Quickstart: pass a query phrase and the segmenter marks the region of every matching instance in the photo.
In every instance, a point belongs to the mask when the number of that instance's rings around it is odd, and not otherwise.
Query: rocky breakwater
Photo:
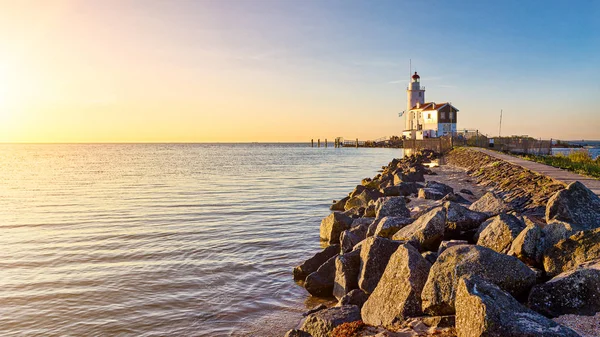
[[[509,193],[480,192],[480,198],[467,189],[458,192],[441,180],[443,168],[429,168],[426,164],[437,157],[431,152],[422,152],[390,163],[374,178],[364,180],[346,197],[331,206],[333,213],[321,221],[320,237],[328,246],[295,268],[293,276],[313,296],[332,298],[331,305],[322,305],[309,311],[297,329],[289,331],[286,336],[322,337],[363,336],[503,336],[592,336],[599,331],[589,324],[598,324],[597,319],[587,319],[600,311],[600,199],[580,183],[549,189],[550,195],[543,198],[539,193],[530,204],[538,209],[540,200],[545,200],[543,217],[522,214],[524,203],[513,203]],[[414,206],[425,199],[428,203]]]

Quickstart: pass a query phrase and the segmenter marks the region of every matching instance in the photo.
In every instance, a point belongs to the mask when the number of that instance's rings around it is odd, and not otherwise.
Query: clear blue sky
[[[83,120],[76,126],[79,138],[63,138],[59,140],[137,140],[111,137],[117,124],[124,135],[133,126],[140,130],[139,140],[210,141],[294,141],[341,136],[362,139],[401,134],[405,122],[397,114],[405,108],[409,58],[421,77],[428,101],[451,101],[459,110],[459,128],[479,129],[484,133],[497,135],[500,108],[504,110],[503,135],[526,134],[536,137],[567,139],[600,139],[600,2],[596,1],[305,1],[280,0],[112,1],[68,1],[55,19],[59,24],[36,27],[53,44],[31,68],[17,52],[12,59],[24,69],[60,71],[71,96],[83,97],[87,82],[100,97],[91,97],[91,102],[103,101],[102,110],[90,109],[89,115],[101,113],[107,122],[103,124],[96,119]],[[29,10],[9,14],[31,23],[31,11],[44,11],[38,4]],[[3,29],[5,37],[18,36],[18,29],[9,25]],[[31,127],[25,130],[52,138],[53,134]],[[81,114],[81,102],[68,108]],[[57,76],[48,76],[46,87]]]

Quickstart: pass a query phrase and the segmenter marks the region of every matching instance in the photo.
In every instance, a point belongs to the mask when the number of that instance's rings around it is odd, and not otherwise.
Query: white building
[[[415,72],[407,89],[407,109],[404,113],[406,120],[405,129],[403,132],[403,136],[410,139],[418,139],[438,137],[454,133],[456,132],[457,114],[459,110],[447,102],[441,103],[429,102],[425,102],[425,88],[420,86],[420,76]]]

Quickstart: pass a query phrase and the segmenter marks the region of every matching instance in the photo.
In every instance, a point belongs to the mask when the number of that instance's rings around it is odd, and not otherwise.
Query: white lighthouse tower
[[[425,89],[420,87],[420,77],[415,70],[414,76],[412,74],[411,80],[407,89],[407,100],[406,119],[405,130],[413,130],[417,129],[415,124],[417,120],[411,111],[415,106],[420,107],[420,105],[424,104]]]

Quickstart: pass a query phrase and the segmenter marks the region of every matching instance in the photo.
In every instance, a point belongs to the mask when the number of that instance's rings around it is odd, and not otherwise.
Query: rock
[[[336,255],[328,260],[315,271],[307,276],[305,282],[304,287],[311,295],[319,297],[328,297],[332,296],[336,270],[335,265]]]
[[[461,193],[473,196],[474,195],[473,192],[467,189],[461,189],[460,192]]]
[[[437,260],[438,255],[436,252],[426,251],[421,254],[426,260],[432,264]]]
[[[544,268],[548,276],[552,277],[569,270],[573,269],[578,265],[596,259],[600,259],[600,228],[597,229],[581,232],[561,241],[547,250],[544,254],[543,262]]]
[[[334,201],[332,205],[330,206],[330,210],[335,211],[345,211],[345,209],[344,207],[346,203],[349,199],[349,197],[344,197],[344,198],[338,201]]]
[[[376,218],[380,219],[389,216],[401,217],[410,218],[410,210],[406,207],[406,203],[403,196],[399,196],[397,197],[386,197],[378,199],[375,207],[376,209]]]
[[[284,337],[313,337],[312,335],[304,331],[296,329],[292,329],[287,332]]]
[[[324,263],[331,258],[335,256],[339,253],[340,249],[340,245],[332,245],[327,247],[310,258],[300,265],[294,268],[293,272],[294,280],[304,281],[308,275],[314,272]]]
[[[357,185],[353,191],[349,194],[349,198],[352,198],[357,196],[363,192],[367,188],[362,185]]]
[[[333,294],[338,300],[352,290],[358,288],[358,280],[360,268],[360,249],[337,256],[335,262],[335,276],[333,288]]]
[[[363,242],[360,255],[361,259],[359,282],[359,288],[368,294],[372,293],[380,279],[388,263],[390,257],[396,250],[400,244],[399,242],[379,237],[368,237]]]
[[[398,240],[407,241],[412,244],[421,251],[436,251],[444,235],[445,217],[445,210],[441,207],[437,207],[420,217],[413,223],[404,227],[394,234],[393,239]]]
[[[597,260],[579,265],[576,269],[562,273],[558,275],[546,283],[537,285],[532,289],[529,295],[528,304],[530,308],[548,317],[556,317],[567,314],[592,315],[600,311],[600,260]]]
[[[542,231],[541,227],[534,223],[530,222],[528,226],[514,239],[509,250],[508,255],[516,256],[520,260],[529,265],[536,265],[540,264],[542,255],[541,254],[540,249],[542,237]]]
[[[461,245],[466,245],[470,244],[466,241],[464,240],[451,240],[449,241],[443,241],[441,242],[437,252],[437,256],[441,255],[445,250],[451,247]]]
[[[415,220],[409,217],[398,217],[386,216],[380,220],[375,230],[374,235],[377,236],[391,239],[394,234],[402,228],[410,224]]]
[[[346,295],[339,300],[338,305],[338,306],[347,305],[355,305],[359,307],[360,308],[362,308],[364,304],[370,296],[363,291],[359,289],[354,289],[346,294]]]
[[[340,213],[342,214],[352,218],[353,219],[355,219],[363,217],[365,214],[366,208],[364,207],[357,207],[359,206],[348,209],[344,212]]]
[[[376,204],[372,202],[371,201],[365,210],[364,215],[366,217],[374,218],[376,215]]]
[[[577,181],[568,185],[566,189],[559,191],[552,196],[548,201],[546,209],[546,220],[548,223],[552,220],[558,220],[573,224],[585,230],[594,229],[600,227],[600,198],[581,183]]]
[[[352,218],[341,213],[334,212],[322,220],[320,227],[320,238],[325,241],[331,244],[335,244],[339,243],[340,238],[340,234],[345,230],[349,229],[351,225],[353,220]]]
[[[314,337],[329,337],[329,333],[336,327],[344,323],[356,321],[361,319],[360,314],[360,310],[357,306],[351,305],[345,305],[347,306],[334,307],[317,312],[308,316],[302,326],[301,330],[308,332]]]
[[[394,174],[394,185],[398,185],[402,183],[403,182],[423,182],[425,181],[423,171],[418,171],[414,172],[398,172]]]
[[[485,213],[473,211],[455,202],[447,202],[443,204],[446,211],[446,235],[455,236],[459,236],[463,233],[476,230],[489,216]]]
[[[375,326],[380,325],[389,326],[394,322],[396,318],[404,318],[417,316],[422,314],[420,294],[426,281],[431,264],[421,256],[421,255],[411,244],[401,244],[391,257],[378,285],[365,303],[361,311],[362,320],[367,324]]]
[[[499,214],[502,212],[507,212],[511,209],[501,198],[492,192],[488,192],[482,196],[482,197],[472,204],[470,205],[469,209],[473,211],[485,213],[490,216],[494,216]]]
[[[471,203],[470,201],[458,194],[450,193],[446,194],[441,200],[443,202],[451,201],[454,202],[466,205],[470,205]]]
[[[321,310],[327,309],[327,306],[324,304],[320,304],[303,313],[302,316],[305,317],[313,313],[317,312]]]
[[[443,199],[445,195],[441,192],[439,190],[431,188],[420,188],[418,192],[418,198],[432,200],[439,200]]]
[[[575,234],[584,230],[576,226],[557,220],[553,220],[542,228],[542,239],[540,243],[540,247],[538,249],[542,255],[550,248],[562,240],[566,239]]]
[[[426,326],[430,328],[447,328],[455,326],[455,315],[446,315],[444,316],[423,316],[415,317],[408,319],[401,324],[402,327],[411,327],[415,325],[415,323],[419,322]]]
[[[513,215],[502,213],[492,219],[494,220],[487,225],[479,235],[477,242],[477,244],[494,250],[501,253],[507,253],[509,250],[513,241],[525,228],[525,224]]]
[[[434,181],[429,181],[425,184],[425,188],[431,188],[437,190],[443,194],[444,196],[446,195],[454,192],[453,188],[445,184]]]
[[[360,218],[354,220],[352,224],[350,229],[345,231],[340,235],[341,250],[342,254],[353,250],[354,246],[366,238],[367,231],[370,224],[373,220],[369,218]]]
[[[454,314],[455,310],[454,304],[456,288],[459,280],[462,276],[476,275],[496,284],[518,298],[524,298],[530,289],[536,283],[535,273],[517,258],[496,252],[488,248],[474,245],[460,245],[446,249],[438,258],[432,267],[422,293],[423,308],[424,312],[433,315],[449,315]]]
[[[418,189],[424,187],[421,184],[413,182],[402,182],[397,185],[392,186],[384,188],[383,192],[385,196],[407,196],[418,193]]]
[[[570,329],[562,326],[522,305],[515,299],[494,284],[476,276],[461,278],[458,285],[456,299],[456,329],[458,337],[473,337],[478,336],[501,337],[575,337],[580,335]]]
[[[345,205],[345,209],[348,210],[357,207],[362,207],[367,208],[370,201],[375,201],[379,198],[383,196],[383,194],[377,190],[373,189],[364,189],[359,195],[352,197],[347,201]]]

